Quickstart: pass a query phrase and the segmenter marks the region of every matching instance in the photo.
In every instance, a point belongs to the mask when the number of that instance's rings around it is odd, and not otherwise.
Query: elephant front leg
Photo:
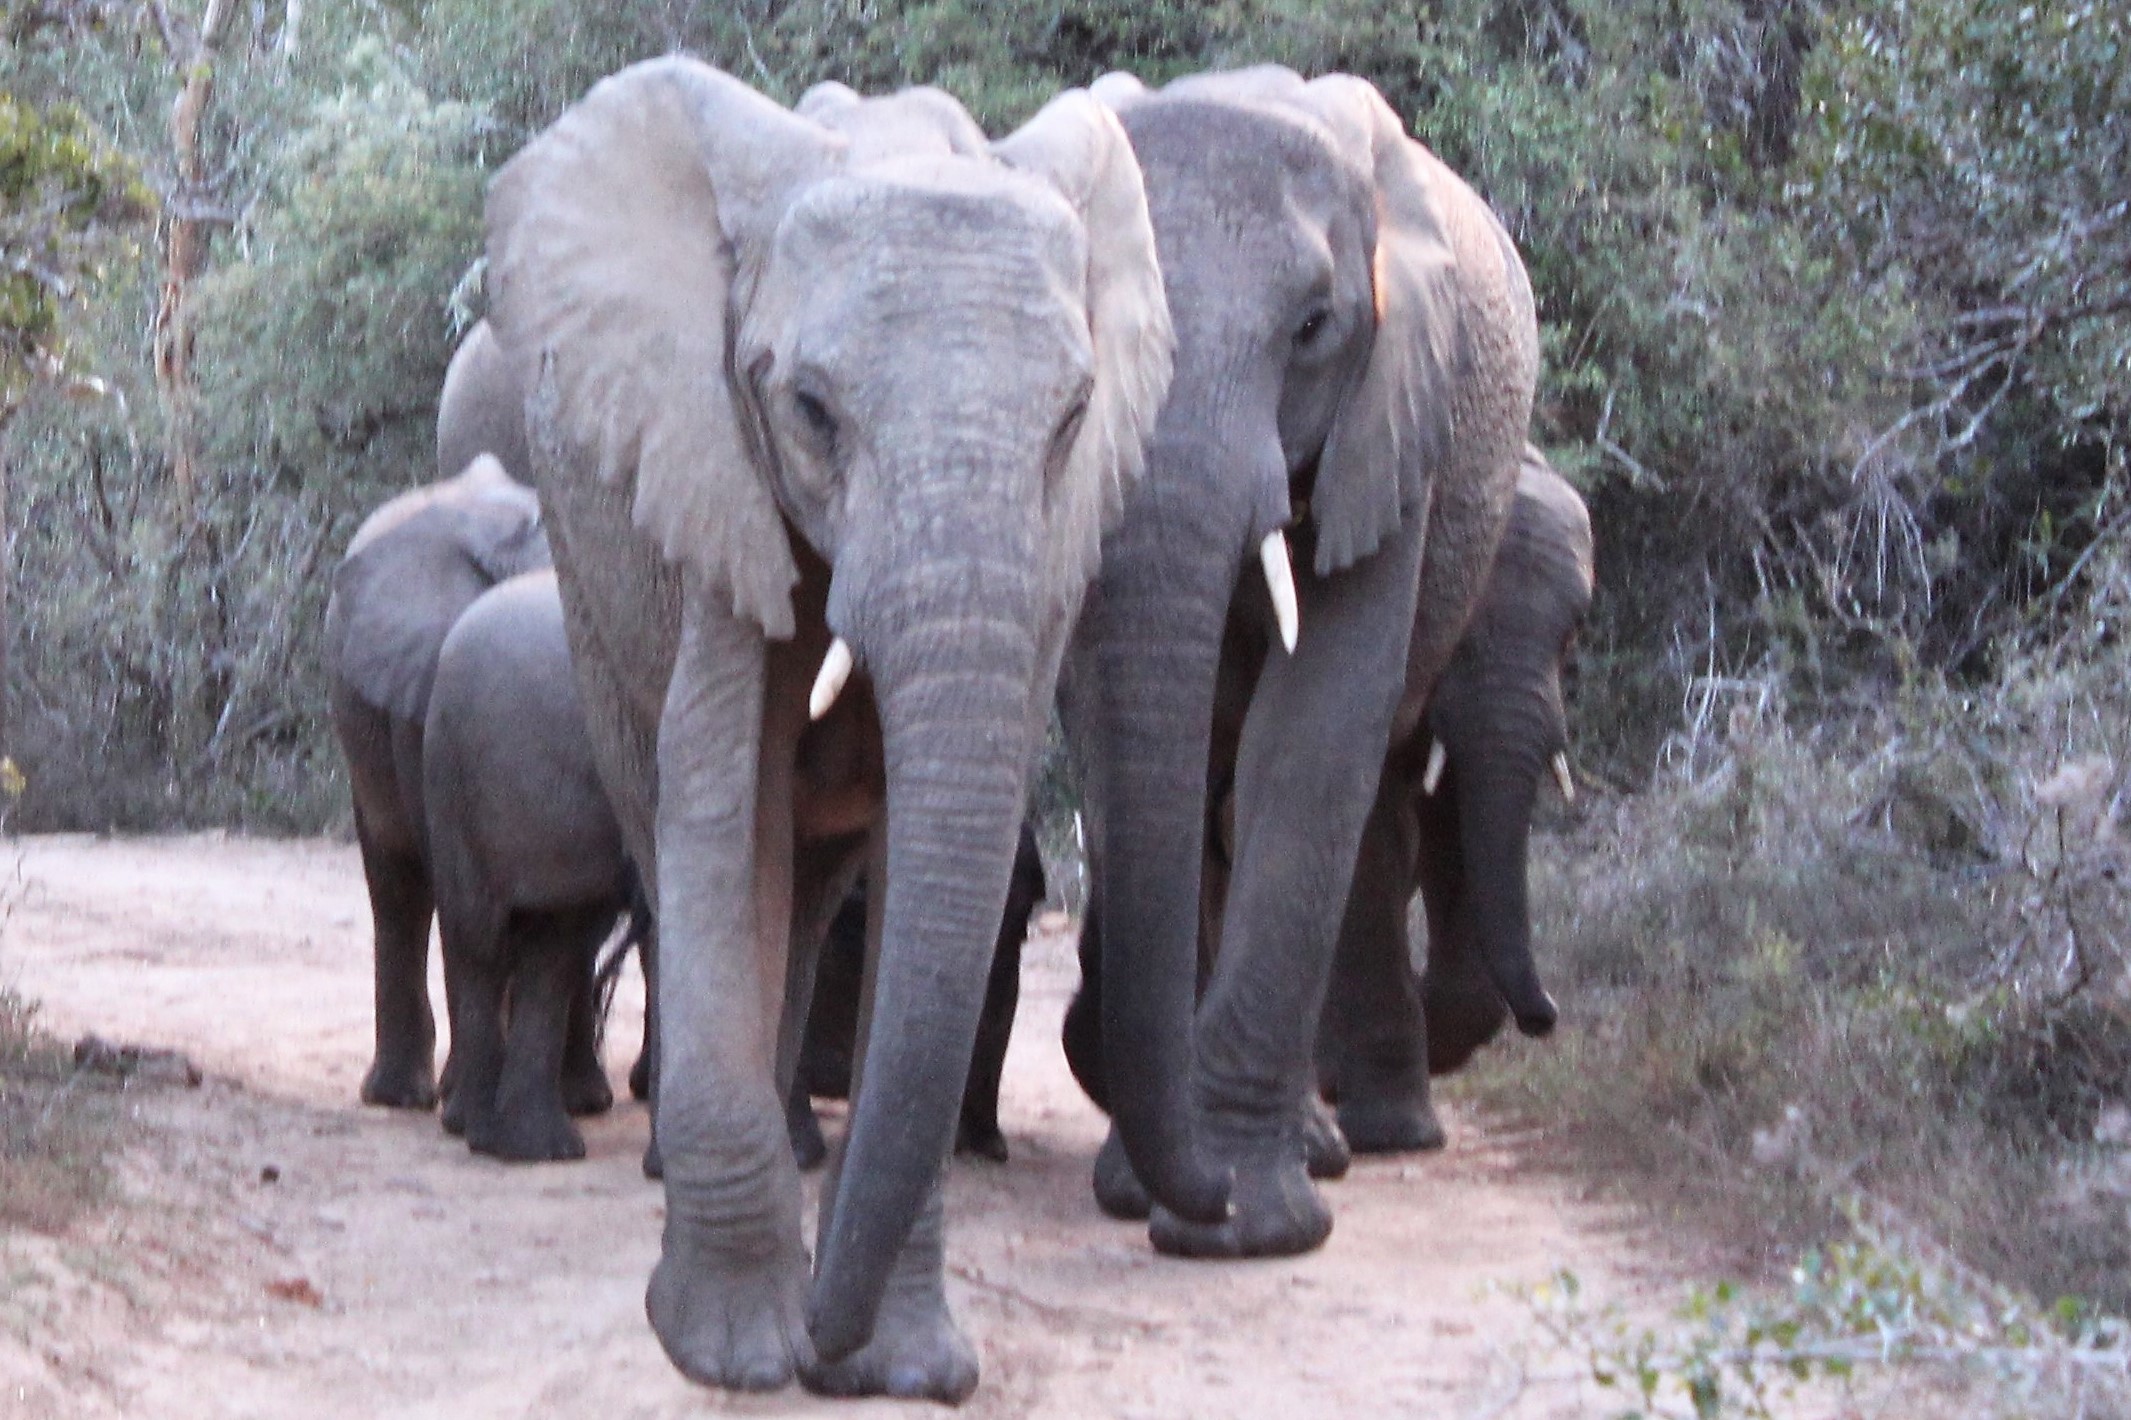
[[[1426,1047],[1418,980],[1411,964],[1406,919],[1414,868],[1414,834],[1404,809],[1404,778],[1395,767],[1387,771],[1363,833],[1317,1039],[1321,1069],[1336,1100],[1338,1126],[1354,1150],[1365,1154],[1431,1150],[1443,1146],[1446,1137],[1429,1101]]]
[[[849,1397],[879,1395],[958,1404],[974,1391],[980,1374],[977,1352],[952,1315],[944,1292],[944,1214],[941,1180],[936,1178],[891,1274],[870,1341],[836,1363],[811,1365],[802,1375],[807,1388],[819,1394]]]
[[[944,1289],[944,1164],[942,1160],[890,1275],[869,1341],[835,1363],[818,1363],[802,1372],[805,1385],[818,1394],[848,1397],[882,1395],[957,1404],[973,1392],[980,1375],[977,1354],[950,1312]],[[886,893],[877,889],[885,880],[885,840],[871,844],[871,882],[877,886],[867,897],[865,966],[854,1046],[850,1097],[859,1099],[870,1040]],[[818,1232],[828,1237],[842,1191],[848,1135],[839,1144],[822,1188]]]
[[[1315,1034],[1363,828],[1373,803],[1403,678],[1419,569],[1420,534],[1410,523],[1390,544],[1352,569],[1309,583],[1294,653],[1270,652],[1246,714],[1236,762],[1236,838],[1217,960],[1198,1015],[1194,1077],[1202,1148],[1232,1173],[1231,1216],[1221,1223],[1192,1223],[1156,1207],[1149,1232],[1158,1251],[1205,1257],[1289,1255],[1318,1247],[1330,1233],[1331,1213],[1309,1176],[1308,1100],[1315,1094]]]
[[[374,986],[375,1054],[360,1088],[360,1099],[368,1105],[425,1110],[436,1107],[438,1096],[434,1073],[435,1027],[428,994],[429,937],[434,907],[432,889],[419,855],[394,853],[377,844],[358,818],[358,838],[374,923]]]
[[[814,1357],[804,1318],[810,1270],[801,1230],[799,1176],[787,1138],[784,1101],[774,1079],[775,1030],[783,995],[790,907],[789,800],[782,842],[762,834],[762,807],[776,808],[773,786],[762,784],[765,692],[768,655],[758,632],[692,594],[660,724],[657,834],[659,1063],[654,1104],[667,1207],[661,1250],[645,1299],[651,1325],[674,1366],[697,1382],[742,1390],[779,1389]],[[783,865],[781,890],[764,894],[760,876]],[[771,917],[766,897],[782,898]]]

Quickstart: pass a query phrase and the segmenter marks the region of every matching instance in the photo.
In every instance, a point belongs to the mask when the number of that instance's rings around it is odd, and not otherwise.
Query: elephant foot
[[[1226,1162],[1231,1172],[1230,1218],[1218,1224],[1192,1224],[1157,1206],[1151,1213],[1150,1237],[1156,1251],[1172,1256],[1215,1259],[1296,1255],[1313,1250],[1323,1244],[1332,1229],[1331,1212],[1308,1175],[1304,1151],[1292,1128],[1271,1137],[1256,1137],[1228,1145],[1217,1135],[1202,1138],[1215,1165]]]
[[[627,1085],[631,1098],[639,1102],[647,1102],[650,1097],[650,1053],[648,1049],[641,1052],[630,1070],[627,1080]]]
[[[787,1106],[787,1134],[797,1166],[803,1172],[811,1171],[821,1166],[827,1158],[827,1147],[819,1122],[808,1099],[803,1095],[797,1095]]]
[[[1302,1113],[1304,1156],[1309,1177],[1321,1180],[1341,1178],[1349,1171],[1353,1152],[1340,1124],[1322,1100],[1313,1091],[1304,1101]]]
[[[469,1124],[466,1135],[468,1146],[472,1151],[512,1162],[551,1162],[584,1159],[586,1152],[583,1137],[560,1108],[514,1108],[501,1103],[488,1119]]]
[[[1095,1159],[1093,1170],[1093,1187],[1098,1206],[1106,1216],[1125,1221],[1143,1221],[1149,1217],[1152,1205],[1150,1196],[1137,1178],[1114,1124],[1109,1131]]]
[[[603,1070],[593,1061],[566,1071],[561,1082],[561,1095],[565,1111],[572,1117],[598,1116],[610,1110],[614,1102],[614,1094]]]
[[[774,1391],[788,1384],[801,1367],[813,1365],[814,1354],[803,1320],[807,1270],[804,1253],[750,1266],[700,1259],[679,1260],[668,1249],[656,1265],[646,1295],[646,1315],[670,1361],[688,1378],[701,1384],[739,1391]]]
[[[444,1095],[441,1122],[445,1132],[454,1137],[465,1137],[474,1111],[467,1091],[455,1088]]]
[[[905,1399],[927,1399],[951,1405],[960,1403],[974,1391],[980,1374],[976,1352],[947,1309],[944,1298],[929,1289],[923,1294],[898,1296],[893,1290],[882,1304],[870,1342],[840,1361],[803,1366],[802,1379],[807,1389],[821,1395],[839,1397],[887,1396]]]
[[[972,1121],[966,1118],[959,1124],[955,1150],[957,1156],[974,1156],[1000,1165],[1009,1160],[1009,1146],[996,1121]]]
[[[366,1105],[390,1108],[427,1111],[437,1107],[438,1094],[429,1063],[394,1060],[381,1055],[375,1059],[360,1087],[360,1099]]]
[[[1429,1100],[1405,1096],[1342,1098],[1338,1108],[1338,1125],[1355,1151],[1371,1155],[1432,1151],[1445,1147],[1447,1135]]]

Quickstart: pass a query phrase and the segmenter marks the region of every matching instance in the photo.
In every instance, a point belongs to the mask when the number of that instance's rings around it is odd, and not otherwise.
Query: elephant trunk
[[[1032,630],[1034,591],[1027,569],[998,562],[978,568],[945,556],[898,560],[857,638],[873,679],[882,724],[888,806],[885,921],[874,987],[873,1020],[887,1025],[869,1033],[837,1197],[823,1241],[808,1323],[823,1359],[839,1359],[867,1343],[898,1258],[951,1146],[1012,868],[1024,803],[1039,658]]]
[[[1089,612],[1099,678],[1103,831],[1098,910],[1102,934],[1102,1048],[1109,1106],[1132,1169],[1153,1199],[1181,1219],[1215,1223],[1228,1215],[1227,1181],[1208,1170],[1194,1149],[1191,1080],[1210,746],[1224,632],[1244,559],[1286,516],[1285,466],[1270,428],[1256,442],[1220,437],[1205,443],[1159,442],[1150,451],[1148,485],[1106,550],[1101,597]],[[1238,447],[1259,456],[1246,461],[1263,476],[1234,479]]]
[[[1539,774],[1545,771],[1538,757],[1517,746],[1485,744],[1467,758],[1459,785],[1461,846],[1469,884],[1468,906],[1473,933],[1488,972],[1522,1033],[1539,1038],[1551,1032],[1558,1018],[1557,1006],[1542,984],[1533,959],[1527,858],[1530,822]]]

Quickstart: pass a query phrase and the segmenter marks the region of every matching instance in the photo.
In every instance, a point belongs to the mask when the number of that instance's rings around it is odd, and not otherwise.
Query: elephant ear
[[[1114,112],[1122,113],[1145,97],[1149,92],[1143,82],[1126,71],[1109,71],[1095,79],[1088,87],[1089,94]]]
[[[1169,385],[1175,341],[1140,169],[1125,131],[1110,108],[1083,89],[1059,94],[1016,132],[994,145],[994,153],[1009,166],[1049,181],[1079,215],[1086,239],[1085,303],[1094,365],[1088,405],[1053,497],[1049,546],[1055,578],[1047,585],[1081,587],[1099,562],[1101,536],[1114,525],[1144,467],[1144,451]]]
[[[1407,132],[1373,85],[1351,76],[1334,75],[1311,82],[1295,97],[1373,174],[1378,206],[1372,276],[1378,327],[1364,372],[1340,410],[1321,455],[1310,507],[1318,529],[1315,572],[1327,576],[1373,553],[1410,516],[1423,515],[1436,480],[1448,465],[1455,430],[1457,386],[1469,357],[1460,275],[1445,205],[1447,170]]]
[[[1527,442],[1520,457],[1512,527],[1529,526],[1537,540],[1551,551],[1559,575],[1577,589],[1586,608],[1595,586],[1594,542],[1588,508],[1580,493],[1560,475],[1537,447]]]
[[[442,643],[462,612],[491,585],[546,561],[537,501],[530,490],[512,480],[493,456],[481,455],[459,476],[394,499],[365,522],[335,573],[329,609],[328,658],[334,673],[363,701],[401,719],[419,721],[424,715]]]
[[[670,56],[632,66],[601,82],[505,166],[490,188],[487,213],[493,323],[527,399],[528,431],[539,482],[593,472],[606,483],[633,480],[633,520],[662,553],[774,638],[793,634],[791,591],[798,572],[784,523],[744,428],[729,357],[734,278],[770,233],[788,193],[838,160],[844,141],[698,60]]]

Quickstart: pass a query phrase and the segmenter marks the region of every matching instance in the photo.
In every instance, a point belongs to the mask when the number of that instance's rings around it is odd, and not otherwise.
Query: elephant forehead
[[[810,185],[793,203],[778,230],[778,249],[795,257],[837,258],[849,247],[921,245],[941,256],[1039,265],[1058,271],[1085,272],[1086,237],[1076,214],[1053,188],[985,159],[905,157],[846,172]]]
[[[1222,191],[1238,206],[1261,210],[1296,196],[1320,202],[1366,201],[1372,184],[1363,153],[1339,139],[1315,117],[1300,108],[1204,98],[1159,96],[1129,108],[1121,117],[1146,175],[1150,209],[1158,214],[1167,197],[1187,189]]]
[[[1089,358],[1086,307],[1087,248],[1084,230],[1064,201],[1034,184],[974,163],[895,164],[886,171],[844,176],[814,185],[795,203],[780,228],[765,275],[765,285],[783,288],[774,304],[797,313],[790,335],[814,345],[862,346],[876,340],[908,342],[918,330],[951,327],[990,334],[1012,327],[1020,344],[1036,340],[1056,347],[1070,363],[1085,366]]]

